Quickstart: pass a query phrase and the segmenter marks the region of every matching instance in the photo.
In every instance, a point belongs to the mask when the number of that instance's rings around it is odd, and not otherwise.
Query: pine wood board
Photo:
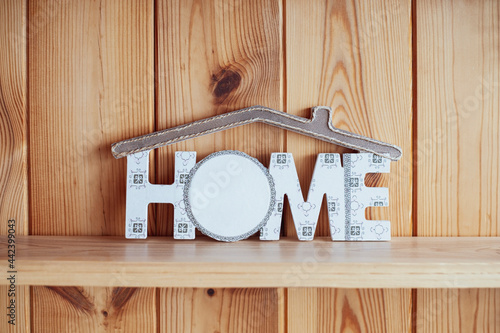
[[[47,286],[33,288],[33,310],[32,327],[35,332],[80,332],[84,333],[125,332],[136,333],[134,332],[157,333],[156,310],[156,294],[154,288],[133,288],[81,287],[69,287]]]
[[[27,193],[28,187],[26,158],[27,160],[26,105],[26,28],[25,24],[26,10],[24,2],[16,0],[10,0],[0,2],[0,143],[0,207],[0,231],[4,236],[8,231],[7,220],[16,219],[16,234],[28,234],[28,214]]]
[[[27,127],[26,60],[27,56],[26,17],[27,12],[25,1],[15,0],[0,1],[0,235],[7,235],[9,231],[8,220],[15,220],[15,235],[28,235],[28,184],[27,161]],[[16,311],[15,325],[8,324],[8,316],[4,315],[0,321],[0,332],[30,332],[30,287],[16,285],[15,290]],[[0,286],[0,308],[4,310],[1,314],[8,313],[6,309],[10,302],[13,290],[7,286]]]
[[[390,242],[333,242],[327,238],[319,238],[311,242],[302,242],[295,239],[284,239],[277,242],[265,242],[254,239],[231,243],[224,243],[201,237],[195,241],[179,241],[161,237],[136,242],[117,237],[77,236],[19,236],[18,241],[18,284],[65,286],[71,285],[144,287],[192,287],[196,288],[245,287],[315,287],[364,288],[424,288],[441,287],[445,288],[500,287],[500,242],[498,238],[395,238]],[[5,258],[6,236],[1,237],[0,267],[5,268]],[[0,280],[1,285],[8,283]]]
[[[417,118],[416,155],[417,161],[416,232],[417,236],[498,236],[500,231],[500,191],[498,185],[500,181],[499,161],[500,155],[500,116],[498,111],[500,106],[500,4],[496,1],[441,1],[421,0],[416,2],[416,34]],[[500,326],[500,295],[498,289],[472,290],[455,289],[453,282],[445,289],[420,290],[416,291],[416,332],[469,331],[497,331]]]
[[[280,0],[238,1],[206,1],[162,0],[156,2],[156,129],[160,130],[257,104],[282,109],[282,9]],[[248,311],[258,305],[254,302],[266,300],[277,293],[277,289],[234,290],[214,289],[215,295],[221,295],[221,301],[229,300],[242,306],[242,312],[238,309],[228,309],[226,303],[209,308],[199,309],[198,305],[206,303],[206,293],[198,289],[160,289],[163,300],[160,304],[161,331],[175,332],[174,328],[195,332],[213,329],[222,332],[230,331],[253,332],[276,332],[280,314],[275,303],[261,302],[259,309],[270,316],[265,317],[255,316],[250,319]],[[198,160],[214,152],[225,149],[242,151],[260,160],[264,165],[268,165],[271,152],[284,150],[284,131],[261,124],[254,124],[240,128],[233,129],[158,149],[156,161],[156,181],[161,184],[171,184],[174,178],[174,151],[196,151]],[[173,210],[171,205],[157,204],[156,209],[156,223],[152,228],[152,235],[173,235]],[[184,322],[180,316],[190,315],[192,306],[196,306],[196,314],[200,319],[200,324],[193,318],[191,323]],[[186,294],[191,298],[182,306],[175,310],[178,315],[172,316],[172,310]],[[226,287],[224,283],[214,281],[213,287]],[[255,294],[263,295],[264,299],[247,296]],[[219,300],[218,296],[209,299]]]
[[[395,316],[400,316],[400,311],[411,312],[411,304],[407,294],[412,290],[406,289],[344,289],[322,288],[288,288],[288,296],[305,301],[301,303],[297,302],[290,303],[287,310],[288,316],[296,318],[293,324],[289,326],[288,332],[292,333],[335,332],[409,332],[412,328],[409,320],[400,321],[394,320]]]
[[[126,1],[105,0],[101,1],[28,1],[29,18],[28,51],[29,130],[30,192],[31,233],[39,235],[123,235],[125,212],[125,161],[115,161],[110,152],[111,143],[130,137],[151,132],[154,128],[153,96],[154,92],[154,22],[153,1],[130,0]],[[156,332],[155,289],[138,289],[124,288],[119,293],[107,288],[73,287],[67,285],[55,287],[32,287],[31,327],[34,332],[103,332],[107,331]],[[77,284],[71,286],[86,286],[86,279]]]
[[[154,119],[153,99],[154,87],[153,64],[154,49],[153,40],[153,3],[134,0],[124,1],[105,0],[101,2],[92,1],[68,2],[32,1],[29,6],[29,18],[46,17],[42,24],[34,26],[29,38],[29,77],[30,177],[31,233],[50,235],[124,235],[126,164],[124,160],[116,161],[110,151],[111,143],[153,131]]]
[[[156,97],[156,129],[160,130],[231,111],[258,104],[282,110],[282,23],[281,0],[261,0],[253,2],[238,1],[171,1],[163,0],[156,3],[157,24],[156,51],[157,84]],[[175,144],[158,150],[156,166],[157,182],[161,184],[171,184],[174,178],[174,151],[196,151],[198,160],[220,150],[240,150],[260,160],[264,165],[268,165],[271,152],[282,151],[284,146],[284,131],[261,123],[246,126]],[[157,208],[157,223],[153,235],[173,235],[173,211],[168,204],[159,204]]]
[[[500,232],[500,166],[500,112],[500,14],[500,4],[496,1],[429,1],[417,1],[416,17],[417,41],[417,122],[418,126],[417,139],[417,236],[498,236]]]
[[[432,289],[418,290],[416,296],[416,309],[414,326],[416,332],[496,332],[500,327],[500,289],[456,289],[452,283],[448,289]]]
[[[283,303],[282,289],[270,288],[242,288],[238,289],[228,288],[215,289],[211,288],[163,288],[159,290],[160,298],[159,302],[163,309],[160,318],[160,332],[184,332],[189,333],[218,332],[222,333],[239,332],[283,332],[282,323],[277,319]]]
[[[391,174],[372,177],[370,186],[389,187],[390,203],[389,208],[369,209],[368,215],[372,219],[391,219],[392,235],[409,236],[412,232],[411,212],[412,166],[412,125],[411,24],[410,1],[381,0],[361,3],[332,0],[324,2],[317,1],[310,3],[295,1],[286,2],[286,112],[309,118],[311,106],[328,104],[334,111],[332,122],[336,127],[395,144],[402,148],[403,156],[401,160],[391,164]],[[307,193],[317,153],[335,152],[342,153],[351,151],[344,148],[315,140],[293,133],[287,133],[287,151],[293,153],[299,174],[303,192]],[[317,234],[326,237],[329,233],[327,215],[324,209],[319,220]],[[292,235],[295,231],[290,218],[287,225],[287,235]]]
[[[391,175],[369,175],[366,182],[373,186],[389,187],[390,207],[381,209],[369,208],[366,213],[368,219],[391,220],[392,235],[412,236],[412,98],[411,1],[384,1],[357,2],[332,0],[320,2],[285,1],[286,76],[285,107],[287,112],[306,117],[310,114],[310,107],[316,105],[328,105],[334,109],[333,123],[336,127],[399,145],[403,151],[403,158],[396,163],[391,163]],[[288,290],[288,327],[299,332],[330,332],[334,326],[321,324],[341,321],[342,313],[332,313],[331,304],[336,295],[343,295],[343,302],[350,309],[352,317],[369,321],[373,324],[363,328],[376,331],[380,327],[397,329],[411,327],[411,294],[409,290],[378,291],[371,294],[372,303],[387,301],[386,317],[381,317],[369,307],[359,306],[360,295],[366,294],[361,290],[310,290]],[[309,139],[292,133],[287,133],[287,151],[293,153],[298,171],[303,193],[307,194],[317,153],[343,153],[349,150]],[[315,235],[329,236],[329,227],[326,210],[322,210]],[[296,236],[289,213],[285,232],[289,236]],[[298,315],[299,310],[309,306],[310,302],[317,311],[305,311]],[[355,332],[362,327],[351,327]]]

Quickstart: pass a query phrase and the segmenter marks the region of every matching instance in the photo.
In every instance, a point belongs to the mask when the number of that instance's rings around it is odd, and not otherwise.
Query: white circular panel
[[[275,202],[275,189],[273,180],[268,171],[258,160],[238,151],[222,151],[210,155],[195,165],[191,171],[184,189],[184,200],[187,214],[196,227],[205,234],[215,239],[223,241],[235,241],[247,238],[262,228],[271,215]]]

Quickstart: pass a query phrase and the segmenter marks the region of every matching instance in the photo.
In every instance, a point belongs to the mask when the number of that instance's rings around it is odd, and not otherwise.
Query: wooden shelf
[[[500,238],[395,238],[389,242],[332,242],[325,238],[319,238],[311,242],[301,242],[295,239],[267,242],[254,239],[231,243],[222,243],[201,237],[195,241],[181,241],[166,237],[153,237],[146,240],[127,240],[122,237],[42,236],[17,236],[16,241],[16,255],[17,285],[111,286],[192,287],[326,287],[359,288],[445,288],[500,287]],[[1,270],[7,273],[7,237],[1,236]],[[0,279],[2,285],[8,284],[6,279]]]

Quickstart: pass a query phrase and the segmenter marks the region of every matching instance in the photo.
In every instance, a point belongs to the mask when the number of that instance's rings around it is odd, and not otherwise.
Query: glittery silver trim
[[[186,212],[189,218],[198,230],[199,230],[204,234],[216,240],[227,242],[232,242],[248,238],[249,237],[261,229],[268,221],[274,209],[276,193],[274,181],[267,168],[266,168],[256,159],[242,152],[234,150],[224,150],[211,154],[199,162],[191,169],[184,187],[183,197]],[[270,188],[271,195],[268,212],[261,222],[254,228],[250,231],[241,235],[229,237],[216,234],[206,229],[197,221],[192,212],[191,206],[188,199],[189,195],[189,191],[193,177],[196,172],[204,163],[213,158],[222,155],[237,155],[248,159],[256,164],[262,171],[267,178]]]
[[[351,169],[352,165],[351,154],[343,154],[344,176],[344,182],[345,218],[345,240],[347,241],[351,240],[350,233],[350,228],[352,220],[351,213],[351,209],[352,189],[350,184],[350,180],[352,175]]]

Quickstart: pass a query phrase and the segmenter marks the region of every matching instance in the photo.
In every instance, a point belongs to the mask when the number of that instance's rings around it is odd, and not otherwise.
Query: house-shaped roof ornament
[[[395,161],[400,159],[402,153],[399,147],[357,134],[336,128],[332,125],[332,111],[330,107],[320,106],[312,108],[312,118],[310,119],[300,117],[262,106],[250,107],[201,120],[115,143],[112,146],[112,152],[115,158],[120,158],[130,154],[149,150],[220,131],[256,122],[261,122],[312,137],[317,139],[362,152],[369,152]]]
[[[321,105],[312,109],[312,119],[307,119],[262,106],[254,106],[115,143],[111,146],[114,158],[127,157],[127,193],[126,238],[147,238],[147,207],[149,203],[172,203],[174,207],[174,239],[195,239],[195,228],[215,239],[225,241],[234,241],[246,238],[259,231],[261,240],[279,240],[284,195],[287,194],[299,240],[312,240],[323,199],[326,195],[332,240],[390,240],[390,221],[365,220],[364,209],[368,206],[388,206],[388,188],[365,187],[364,176],[368,173],[389,172],[390,160],[398,161],[402,154],[400,147],[336,128],[332,124],[332,109]],[[292,154],[286,153],[272,153],[269,170],[254,158],[237,151],[215,152],[196,164],[196,152],[175,152],[175,182],[170,185],[155,185],[149,183],[149,153],[152,149],[255,122],[261,122],[358,151],[360,154],[345,154],[341,164],[340,154],[319,154],[307,200],[303,199]]]

